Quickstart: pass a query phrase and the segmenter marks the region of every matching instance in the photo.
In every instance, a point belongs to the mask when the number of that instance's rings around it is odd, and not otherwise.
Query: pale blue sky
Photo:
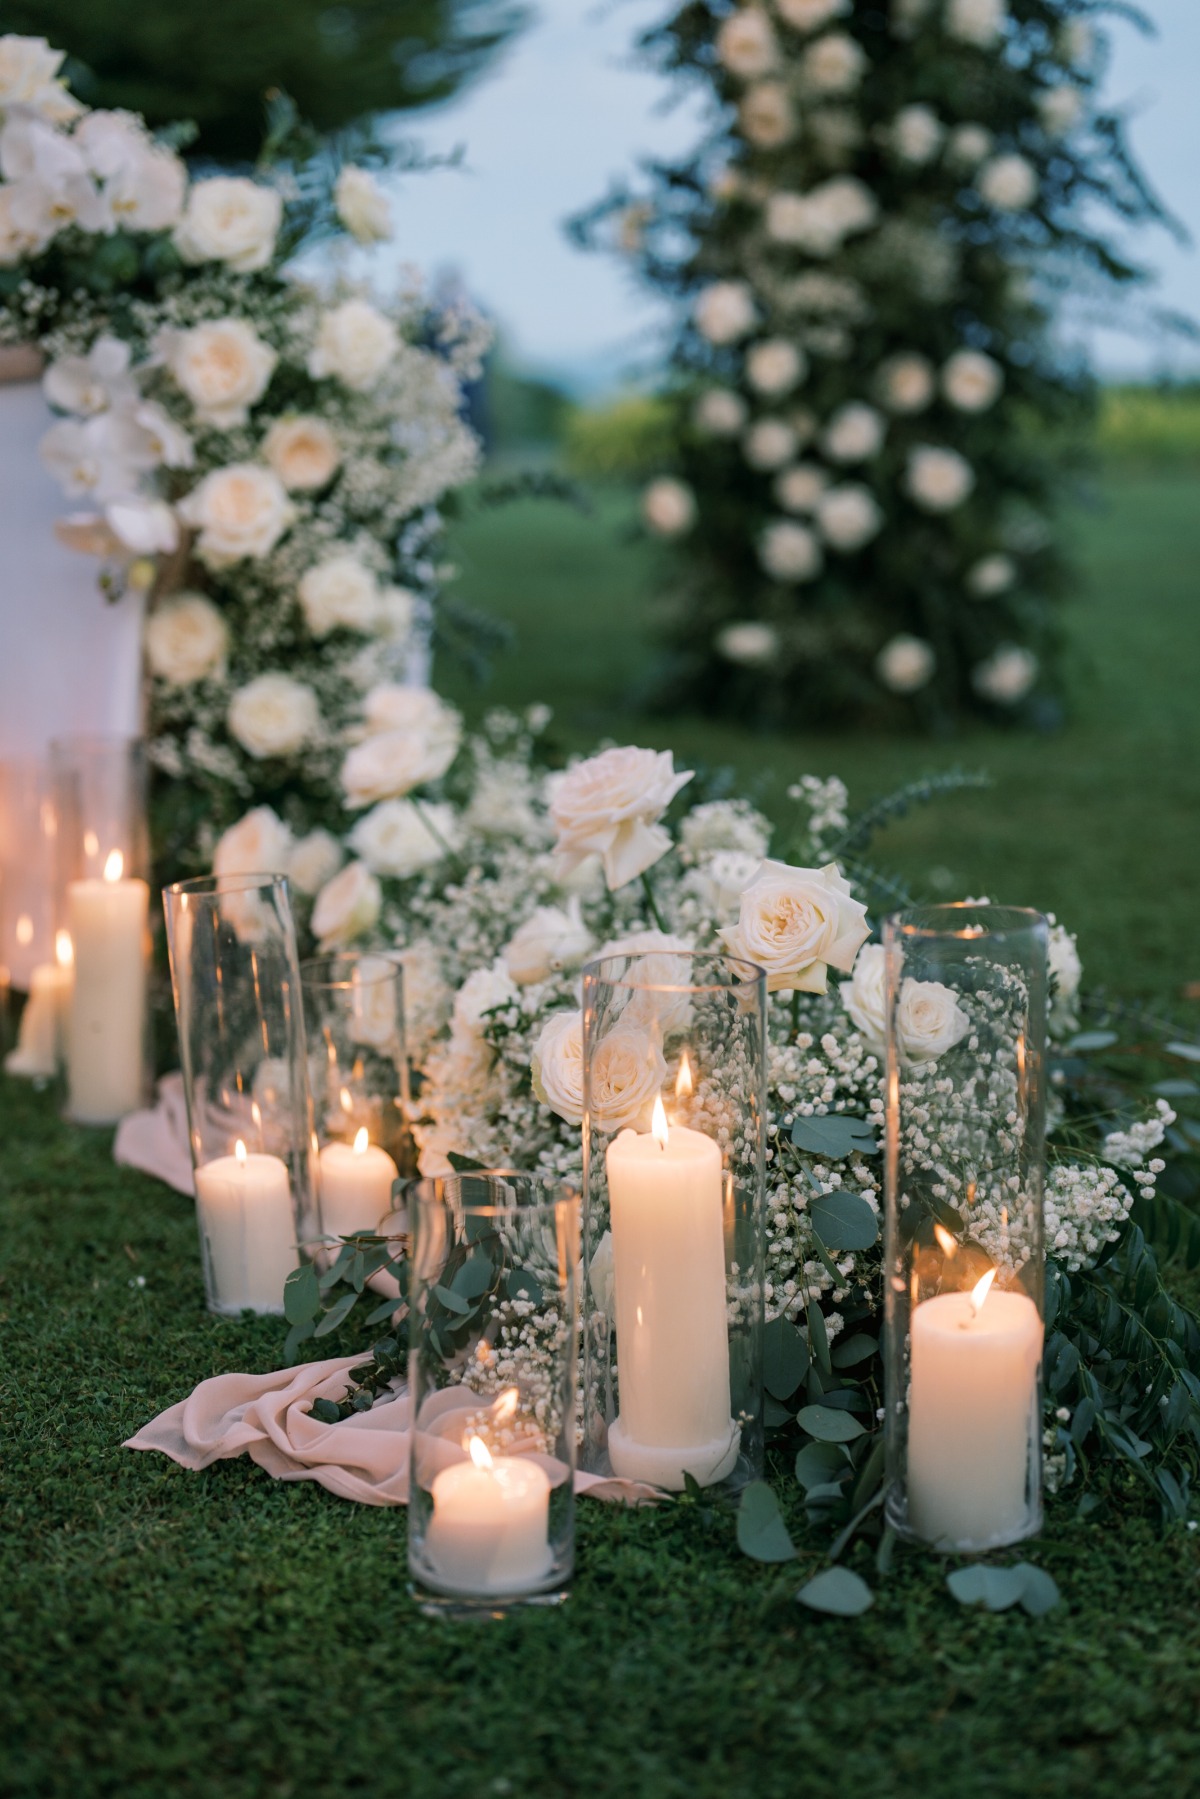
[[[642,155],[675,155],[695,140],[698,112],[684,107],[664,111],[665,85],[635,65],[629,50],[638,29],[662,15],[660,0],[537,0],[535,20],[482,81],[447,106],[415,118],[416,131],[428,152],[465,146],[466,170],[406,178],[398,187],[395,206],[400,254],[429,271],[451,263],[499,322],[518,360],[595,387],[650,352],[666,320],[665,309],[642,292],[614,258],[576,251],[561,232],[562,219],[604,193],[611,179],[631,172]],[[1144,168],[1167,204],[1200,242],[1200,0],[1143,0],[1159,34],[1148,40],[1119,20],[1112,27],[1114,50],[1105,96],[1132,108],[1131,140]],[[1154,229],[1135,242],[1142,259],[1160,272],[1162,302],[1200,316],[1200,257]],[[1092,334],[1098,359],[1110,372],[1148,371],[1197,359],[1195,352],[1148,349],[1106,330]]]

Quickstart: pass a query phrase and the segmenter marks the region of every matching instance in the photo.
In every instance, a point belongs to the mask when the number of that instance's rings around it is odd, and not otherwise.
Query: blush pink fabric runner
[[[361,1355],[310,1363],[264,1375],[230,1373],[203,1380],[186,1400],[167,1409],[125,1442],[124,1448],[159,1451],[186,1468],[197,1470],[245,1454],[274,1477],[285,1480],[313,1480],[341,1498],[381,1506],[407,1504],[411,1408],[404,1388],[380,1397],[370,1411],[330,1425],[311,1417],[312,1402],[319,1398],[340,1400],[346,1392],[349,1370],[362,1361]],[[422,1425],[435,1466],[464,1459],[456,1415],[478,1409],[480,1396],[460,1387],[436,1394],[422,1407]],[[661,1498],[659,1491],[648,1484],[576,1472],[575,1490],[600,1499],[633,1503]],[[538,1457],[552,1477],[564,1478],[565,1467],[549,1458]]]

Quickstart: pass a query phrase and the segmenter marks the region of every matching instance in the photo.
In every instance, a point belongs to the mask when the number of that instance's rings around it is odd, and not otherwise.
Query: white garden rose
[[[863,547],[879,533],[884,523],[884,514],[871,491],[859,483],[844,483],[829,489],[819,498],[816,509],[816,520],[823,540],[830,548],[843,553],[852,553]]]
[[[364,715],[368,730],[375,732],[402,730],[417,732],[436,746],[451,751],[444,765],[448,768],[461,738],[461,718],[457,711],[431,689],[396,683],[381,683],[370,689],[364,701]]]
[[[723,22],[716,36],[715,47],[718,59],[729,72],[740,79],[752,79],[766,74],[774,68],[778,59],[778,48],[770,18],[760,6],[742,6]]]
[[[733,851],[754,856],[757,862],[765,856],[770,840],[771,826],[769,821],[744,801],[717,800],[701,803],[687,814],[680,827],[680,843],[692,857],[697,859],[724,851]]]
[[[777,502],[788,512],[806,514],[814,511],[828,486],[831,477],[816,463],[798,463],[781,471],[774,482],[773,491]]]
[[[797,118],[786,86],[780,81],[761,81],[748,88],[739,105],[739,120],[742,132],[747,141],[761,149],[775,149],[788,142],[796,134]]]
[[[511,1005],[518,999],[518,991],[500,957],[492,965],[474,970],[459,989],[453,1004],[452,1024],[455,1034],[465,1037],[482,1037],[486,1029],[489,1013]]]
[[[945,135],[944,128],[932,108],[916,102],[903,108],[894,117],[887,137],[894,154],[903,162],[914,167],[923,167],[936,157]]]
[[[904,695],[914,693],[927,685],[935,670],[936,660],[932,647],[925,641],[907,633],[898,633],[882,648],[875,661],[875,671],[881,684],[893,692]]]
[[[392,235],[392,222],[389,201],[372,174],[364,169],[348,165],[340,171],[334,186],[334,203],[339,220],[360,244],[371,244],[388,240]]]
[[[265,268],[272,259],[282,216],[282,201],[279,193],[244,177],[218,176],[194,183],[190,191],[184,215],[173,236],[180,255],[186,263],[222,262],[238,273],[249,273]]]
[[[1005,0],[946,0],[945,28],[948,34],[959,41],[987,49],[996,42],[1002,33],[1007,20]]]
[[[782,191],[770,195],[765,210],[766,234],[776,242],[800,248],[815,256],[829,256],[839,249],[846,238],[871,227],[878,219],[878,204],[870,190],[857,177],[843,175],[833,177],[805,194]]]
[[[553,1013],[545,1022],[532,1051],[531,1064],[532,1085],[538,1099],[571,1125],[580,1126],[583,1118],[583,1085],[584,1073],[581,1011]]]
[[[806,360],[797,346],[786,338],[771,338],[754,343],[746,352],[745,369],[747,382],[755,391],[769,398],[777,398],[792,391],[804,377],[806,372]]]
[[[738,620],[723,626],[715,635],[714,646],[718,654],[727,661],[741,666],[760,667],[769,665],[777,656],[780,646],[779,634],[773,626],[763,621],[753,620]]]
[[[1004,375],[1000,364],[983,352],[972,350],[961,350],[952,354],[943,367],[940,378],[942,391],[948,401],[961,412],[976,413],[989,409],[995,402],[1003,387]]]
[[[643,492],[641,506],[643,521],[654,534],[666,538],[678,537],[690,530],[696,519],[697,507],[694,493],[690,486],[676,478],[663,476],[651,482]]]
[[[67,91],[65,81],[58,73],[66,52],[51,48],[45,38],[10,33],[0,36],[0,113],[9,113],[16,109],[29,110],[52,124],[65,124],[79,113],[80,106]]]
[[[975,475],[969,463],[957,452],[941,446],[919,445],[910,450],[905,476],[906,490],[915,503],[927,512],[938,514],[948,512],[958,507],[968,498],[975,486]]]
[[[1039,96],[1037,102],[1038,113],[1044,127],[1049,134],[1056,137],[1068,135],[1076,126],[1084,114],[1084,96],[1076,86],[1064,83],[1045,90]]]
[[[818,30],[836,18],[843,16],[850,11],[850,0],[775,0],[776,10],[780,18],[798,32],[809,33]]]
[[[1048,1023],[1051,1036],[1059,1039],[1078,1028],[1079,1020],[1077,1003],[1082,974],[1082,966],[1075,936],[1051,916],[1048,944],[1048,967],[1051,984],[1051,992]]]
[[[363,863],[355,861],[349,863],[322,888],[317,897],[312,914],[312,928],[323,949],[348,944],[369,932],[378,920],[382,904],[382,891],[378,880]]]
[[[711,283],[700,291],[694,302],[693,314],[697,330],[708,342],[719,346],[734,342],[747,335],[756,326],[758,315],[751,289],[745,281],[729,280]]]
[[[853,965],[851,980],[840,984],[840,997],[845,1010],[869,1051],[881,1061],[886,1054],[887,1032],[886,954],[882,944],[863,943]]]
[[[631,747],[611,748],[572,766],[557,784],[548,810],[557,832],[556,850],[564,873],[570,873],[591,854],[601,855],[608,888],[615,891],[647,870],[672,847],[669,833],[658,821],[680,789],[692,778],[692,771],[676,772],[671,751],[659,752]]]
[[[540,906],[520,926],[502,952],[505,966],[512,980],[522,986],[545,981],[554,973],[577,967],[586,960],[595,941],[582,918],[579,897],[569,898],[566,907]]]
[[[457,752],[458,734],[451,740],[442,732],[431,733],[420,729],[383,730],[370,736],[350,750],[342,765],[341,780],[347,804],[352,809],[361,809],[381,800],[401,797],[417,787],[438,779],[447,771]]]
[[[318,734],[321,722],[318,701],[312,688],[283,673],[273,672],[256,677],[232,695],[227,712],[227,724],[232,735],[254,759],[293,755],[305,747]]]
[[[351,553],[340,553],[328,558],[306,571],[298,585],[298,598],[308,626],[314,637],[321,639],[338,627],[367,633],[374,625],[378,610],[379,590],[374,574]]]
[[[727,437],[738,435],[745,425],[748,409],[745,401],[740,394],[728,389],[714,388],[702,394],[696,401],[693,413],[693,422],[698,430],[710,436]]]
[[[157,345],[173,378],[191,402],[199,421],[223,429],[245,424],[251,407],[264,395],[278,361],[275,351],[265,344],[251,325],[240,319],[228,318],[200,324],[189,330],[163,332]]]
[[[976,692],[982,697],[999,705],[1015,705],[1025,698],[1036,682],[1039,669],[1038,659],[1032,651],[1017,645],[1002,645],[972,671],[971,680]]]
[[[234,825],[228,828],[218,840],[213,855],[213,874],[218,877],[252,874],[270,875],[288,873],[293,844],[291,832],[270,806],[263,805],[253,809]]]
[[[197,530],[196,554],[211,569],[224,569],[244,559],[265,557],[288,529],[294,517],[294,508],[276,474],[255,464],[235,464],[211,471],[177,508],[184,522]]]
[[[1018,153],[1006,153],[993,158],[984,164],[977,176],[976,185],[981,196],[989,205],[1000,211],[1017,211],[1027,209],[1038,196],[1038,180],[1034,166]]]
[[[970,1020],[958,1004],[956,993],[942,983],[905,978],[901,981],[895,1009],[896,1042],[901,1063],[911,1066],[934,1061],[954,1047],[970,1031]]]
[[[1016,565],[1010,557],[1002,553],[994,553],[978,560],[967,572],[966,583],[969,592],[977,598],[991,598],[1003,593],[1013,586],[1017,575]]]
[[[348,837],[349,848],[377,874],[404,880],[437,862],[458,846],[461,835],[456,813],[448,804],[430,802],[419,805],[407,799],[384,800],[356,821]]]
[[[994,141],[992,133],[980,124],[967,123],[955,128],[947,140],[947,157],[953,166],[965,171],[972,171],[990,155]]]
[[[757,422],[747,431],[743,440],[743,452],[747,463],[753,468],[765,472],[780,468],[791,460],[798,448],[798,440],[794,429],[782,419],[765,419]]]
[[[821,449],[831,461],[843,464],[862,462],[877,455],[882,447],[886,431],[885,421],[879,412],[863,402],[852,401],[841,405],[829,420],[821,437]]]
[[[742,893],[737,924],[723,928],[720,935],[730,954],[766,970],[768,991],[794,990],[825,993],[829,967],[849,974],[859,948],[869,935],[864,904],[854,899],[849,886],[833,862],[820,869],[795,868],[765,859],[753,880]]]
[[[649,1127],[655,1101],[661,1093],[667,1076],[666,1063],[655,1036],[636,1025],[623,1020],[600,1040],[593,1051],[589,1075],[589,1108],[592,1127],[604,1133]],[[544,1060],[541,1079],[545,1085]]]
[[[869,60],[866,53],[854,38],[843,32],[830,32],[813,42],[800,58],[800,80],[809,94],[823,98],[848,94],[858,87]]]
[[[287,861],[286,869],[289,879],[298,891],[306,895],[314,895],[337,873],[344,861],[343,849],[337,838],[327,830],[315,829],[294,844]]]
[[[330,426],[321,419],[306,415],[291,415],[276,419],[263,442],[263,457],[288,491],[313,492],[326,486],[338,469],[341,459],[336,436]]]
[[[819,540],[810,528],[791,520],[779,520],[769,524],[761,533],[758,544],[759,561],[765,572],[777,581],[784,583],[802,583],[816,578],[821,571],[822,559]]]
[[[314,347],[308,359],[309,373],[315,378],[334,377],[354,391],[368,391],[394,359],[400,347],[399,335],[393,322],[363,299],[350,299],[322,314]]]
[[[159,604],[147,617],[144,630],[144,645],[147,663],[152,673],[172,687],[184,687],[223,670],[228,648],[228,629],[218,609],[204,595],[193,592],[178,592]]]

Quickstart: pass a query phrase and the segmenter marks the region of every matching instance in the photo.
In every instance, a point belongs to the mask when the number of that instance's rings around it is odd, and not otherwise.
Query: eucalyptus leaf
[[[800,1149],[828,1160],[841,1160],[853,1154],[870,1155],[877,1153],[878,1145],[874,1128],[867,1119],[843,1114],[827,1114],[817,1116],[797,1118],[792,1127],[792,1142]]]
[[[284,1311],[287,1322],[295,1327],[315,1319],[320,1309],[320,1289],[315,1269],[309,1262],[288,1273],[284,1288]]]
[[[834,1367],[839,1368],[854,1366],[870,1358],[878,1349],[878,1340],[867,1334],[856,1334],[840,1340],[835,1344],[831,1352],[831,1357]]]
[[[1006,1610],[1020,1602],[1024,1589],[1024,1577],[1017,1569],[992,1567],[982,1564],[972,1564],[952,1571],[947,1577],[947,1585],[954,1598],[961,1604],[979,1606],[990,1611]]]
[[[509,1297],[514,1299],[521,1297],[527,1298],[536,1305],[540,1305],[543,1298],[543,1291],[540,1283],[530,1271],[523,1269],[513,1269],[508,1272],[506,1279],[506,1286]]]
[[[1166,1042],[1165,1048],[1168,1052],[1189,1061],[1200,1063],[1200,1044],[1179,1040]]]
[[[1173,1078],[1155,1083],[1151,1090],[1158,1095],[1169,1098],[1188,1098],[1200,1095],[1200,1086],[1193,1080],[1186,1078]]]
[[[867,1249],[876,1242],[878,1235],[878,1218],[869,1203],[859,1195],[842,1189],[816,1196],[809,1203],[809,1216],[824,1245],[831,1251],[840,1252]]]
[[[1118,1041],[1118,1033],[1110,1030],[1097,1030],[1076,1034],[1066,1045],[1066,1049],[1070,1052],[1082,1053],[1102,1050],[1111,1046]]]
[[[796,1596],[799,1602],[814,1610],[831,1615],[850,1617],[861,1615],[874,1604],[874,1594],[865,1581],[851,1570],[838,1566],[825,1569],[799,1590]]]
[[[434,1292],[443,1305],[449,1310],[459,1316],[468,1316],[472,1309],[472,1305],[457,1292],[438,1283],[434,1288]]]
[[[318,1338],[328,1335],[342,1323],[357,1302],[358,1295],[353,1291],[342,1296],[325,1314],[316,1325],[314,1336]]]
[[[796,1478],[800,1485],[808,1489],[831,1481],[835,1475],[849,1473],[850,1469],[846,1451],[837,1444],[814,1441],[803,1446],[796,1454],[795,1463]]]
[[[787,1400],[796,1390],[806,1373],[809,1363],[808,1347],[802,1335],[787,1317],[780,1316],[766,1323],[763,1339],[763,1377],[767,1393],[782,1401]]]
[[[325,1398],[318,1398],[313,1401],[309,1414],[318,1421],[328,1424],[333,1424],[339,1422],[341,1417],[340,1409],[337,1403]]]
[[[468,1258],[454,1276],[452,1284],[453,1290],[462,1297],[469,1300],[478,1298],[489,1291],[495,1280],[495,1267],[487,1255],[475,1254]]]
[[[863,1426],[847,1412],[825,1405],[811,1404],[800,1409],[796,1420],[811,1436],[821,1442],[838,1443],[850,1442],[864,1434]]]
[[[769,1392],[764,1397],[764,1424],[769,1429],[779,1428],[791,1423],[794,1415],[792,1407],[776,1400]]]
[[[737,1517],[737,1541],[743,1552],[754,1559],[769,1563],[784,1562],[795,1558],[796,1550],[784,1523],[775,1494],[765,1481],[752,1481],[743,1491]]]
[[[1012,1572],[1023,1574],[1024,1588],[1020,1601],[1023,1610],[1030,1616],[1039,1617],[1044,1615],[1060,1603],[1061,1595],[1056,1582],[1046,1571],[1029,1562],[1020,1562]]]

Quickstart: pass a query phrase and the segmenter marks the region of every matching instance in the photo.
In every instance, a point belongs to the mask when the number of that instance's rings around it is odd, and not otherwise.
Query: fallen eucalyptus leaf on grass
[[[737,1541],[744,1553],[756,1560],[772,1564],[795,1559],[796,1550],[783,1520],[775,1494],[765,1481],[753,1481],[743,1491],[737,1517]]]
[[[1006,1610],[1018,1604],[1031,1616],[1042,1616],[1060,1602],[1060,1593],[1052,1577],[1043,1570],[1026,1561],[1002,1569],[976,1563],[956,1570],[947,1576],[947,1587],[960,1604],[979,1606],[993,1612]]]
[[[824,1570],[799,1589],[796,1596],[799,1602],[816,1611],[839,1616],[859,1616],[874,1604],[874,1595],[865,1581],[852,1571],[839,1565]]]

